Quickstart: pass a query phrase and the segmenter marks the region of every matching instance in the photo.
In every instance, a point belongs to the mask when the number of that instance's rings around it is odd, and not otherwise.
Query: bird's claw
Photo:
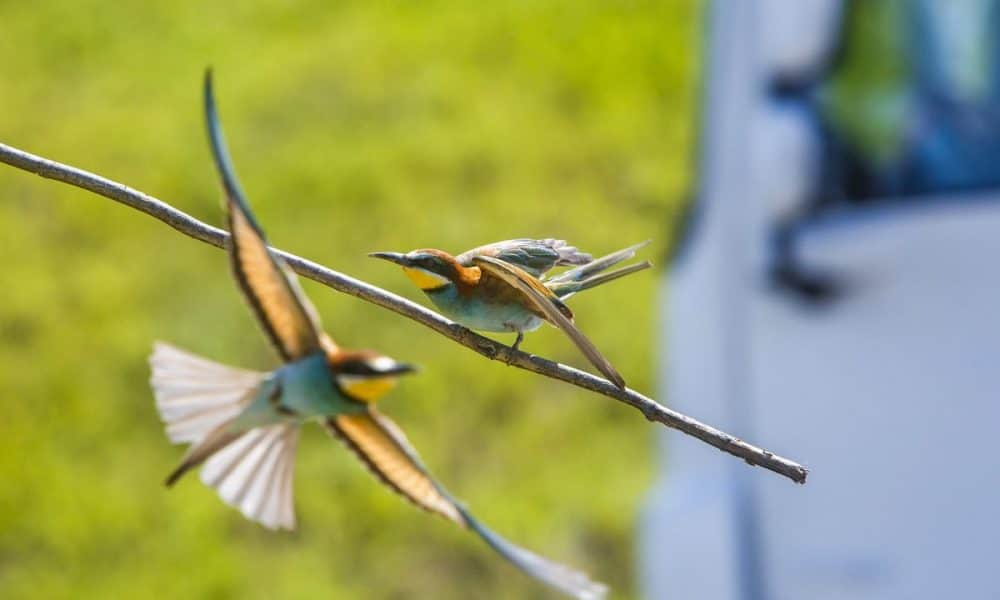
[[[514,353],[519,352],[519,346],[523,340],[524,336],[523,332],[517,330],[517,336],[514,342],[510,347],[511,352],[508,352],[505,362],[509,366],[513,363]]]

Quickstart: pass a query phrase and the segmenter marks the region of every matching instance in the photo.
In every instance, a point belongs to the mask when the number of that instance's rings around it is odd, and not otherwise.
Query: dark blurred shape
[[[819,93],[810,99],[823,122],[831,161],[827,183],[819,193],[819,204],[841,201],[862,204],[890,196],[914,196],[944,192],[988,189],[1000,185],[1000,95],[1000,45],[995,34],[1000,12],[995,2],[907,2],[852,2],[847,5],[842,42],[825,80],[818,83]]]
[[[768,87],[776,101],[797,104],[805,110],[819,137],[820,164],[815,187],[796,210],[796,214],[776,227],[772,281],[780,288],[808,302],[824,303],[844,291],[834,274],[804,264],[796,252],[796,230],[819,215],[898,202],[919,203],[942,193],[980,191],[1000,186],[1000,56],[1000,43],[994,34],[1000,24],[1000,5],[994,2],[853,2],[843,3],[839,42],[828,56],[803,73],[775,73]]]

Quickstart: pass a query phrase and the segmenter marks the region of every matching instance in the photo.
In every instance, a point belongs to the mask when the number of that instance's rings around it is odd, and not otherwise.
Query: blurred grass
[[[650,237],[653,260],[667,247],[666,231],[689,178],[699,13],[696,0],[597,3],[505,1],[485,7],[458,2],[387,3],[261,2],[229,6],[187,1],[130,4],[63,0],[35,3],[0,2],[0,140],[104,175],[146,191],[212,223],[220,223],[219,196],[202,129],[199,94],[202,69],[211,62],[234,159],[259,217],[276,245],[425,302],[398,270],[363,256],[368,251],[434,246],[456,252],[481,243],[518,236],[561,237],[598,254]],[[168,493],[160,482],[183,452],[166,441],[152,405],[145,359],[155,338],[228,363],[266,370],[275,360],[230,280],[223,254],[102,198],[0,166],[0,257],[6,270],[0,316],[0,598],[139,597],[154,592],[161,598],[524,598],[549,596],[461,530],[420,513],[375,483],[350,455],[312,427],[300,445],[296,490],[300,528],[293,534],[273,534],[244,520],[192,477]],[[633,516],[651,476],[651,427],[636,411],[595,395],[485,360],[411,322],[306,281],[329,330],[343,345],[375,347],[426,368],[383,401],[440,478],[498,532],[543,554],[585,568],[626,597],[633,595]],[[650,272],[573,299],[578,321],[636,388],[651,390],[656,273]],[[582,366],[583,362],[565,337],[548,328],[527,337],[525,349]]]

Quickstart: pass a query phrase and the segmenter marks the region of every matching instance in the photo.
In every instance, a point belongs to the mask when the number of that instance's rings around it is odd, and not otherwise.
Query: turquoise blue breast
[[[343,395],[336,386],[325,356],[317,353],[285,365],[274,372],[260,387],[253,402],[242,412],[237,421],[240,427],[255,427],[286,421],[300,421],[316,417],[332,416],[363,411],[365,406]]]
[[[429,298],[441,312],[450,318],[472,329],[500,332],[521,331],[530,331],[538,328],[542,321],[535,315],[518,304],[509,302],[490,302],[489,298],[474,294],[468,295],[461,295],[453,284],[426,292]]]

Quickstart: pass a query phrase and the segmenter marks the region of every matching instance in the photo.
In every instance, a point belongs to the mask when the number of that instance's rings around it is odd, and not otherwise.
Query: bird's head
[[[421,290],[428,291],[440,288],[455,282],[463,277],[463,267],[457,263],[454,257],[443,251],[434,249],[419,249],[405,254],[390,252],[377,252],[369,254],[370,257],[382,259],[400,265],[406,274]]]
[[[399,377],[417,371],[415,366],[397,361],[389,357],[370,350],[344,351],[330,357],[330,363],[337,385],[348,396],[358,401],[368,403],[374,402],[394,387]]]

